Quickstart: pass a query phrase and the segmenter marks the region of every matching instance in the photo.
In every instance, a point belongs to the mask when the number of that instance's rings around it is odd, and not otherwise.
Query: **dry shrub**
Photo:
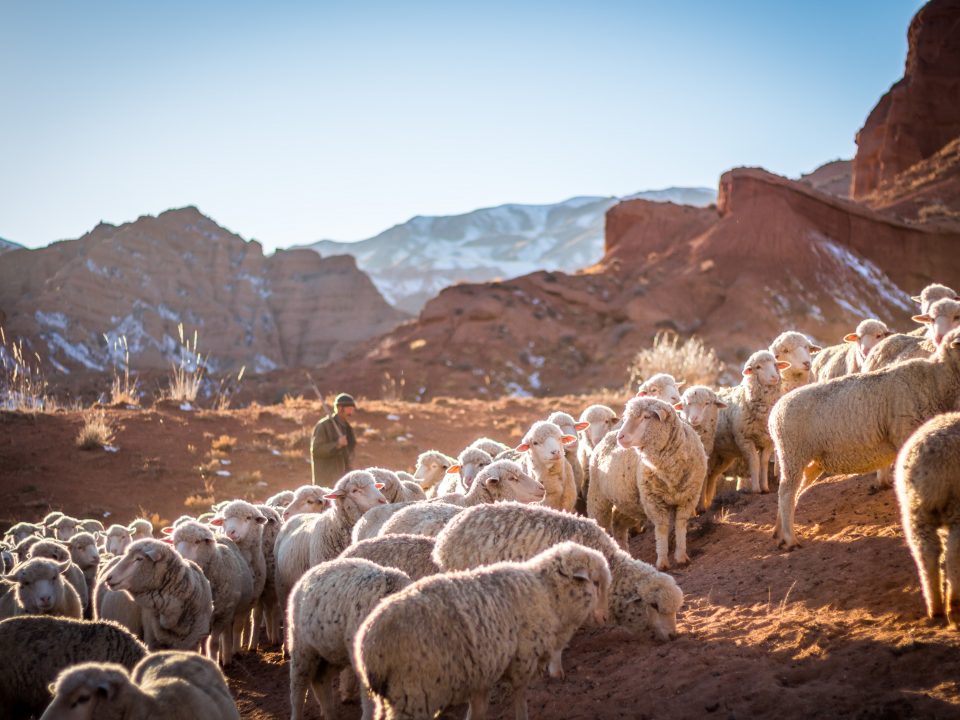
[[[212,445],[213,450],[223,452],[229,452],[235,448],[238,440],[234,437],[230,436],[224,434],[213,440]]]
[[[385,401],[396,401],[403,400],[405,385],[405,379],[401,370],[399,376],[394,376],[388,371],[384,372],[383,379],[381,383],[381,399]]]
[[[139,387],[136,379],[130,379],[129,351],[126,336],[122,335],[112,343],[111,356],[114,360],[113,376],[110,393],[110,404],[139,405]],[[104,339],[110,342],[108,336],[104,334]]]
[[[113,431],[103,412],[95,413],[86,414],[83,425],[75,441],[76,446],[82,450],[92,450],[111,444],[113,437]]]
[[[629,367],[629,390],[634,390],[639,383],[657,373],[669,373],[678,381],[685,381],[687,386],[698,384],[716,386],[724,367],[713,349],[707,349],[700,338],[692,337],[681,343],[679,336],[673,331],[666,330],[657,332],[652,347],[639,351]]]
[[[41,358],[36,352],[31,353],[23,348],[23,339],[8,342],[4,329],[0,325],[0,409],[33,412],[51,411],[56,409],[55,404],[47,394],[48,384],[43,374]]]
[[[179,323],[178,327],[180,347],[180,358],[178,363],[174,363],[168,385],[167,397],[177,402],[195,402],[206,370],[206,359],[197,351],[198,339],[198,334],[195,329],[192,340],[185,337],[183,324]]]

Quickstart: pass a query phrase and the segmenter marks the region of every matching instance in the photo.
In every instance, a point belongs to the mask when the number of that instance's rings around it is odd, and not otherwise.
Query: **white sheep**
[[[390,517],[380,530],[379,536],[395,534],[411,534],[435,537],[452,518],[463,510],[464,506],[441,502],[430,502],[426,503],[413,503]]]
[[[396,503],[389,503],[375,506],[367,511],[354,525],[351,532],[351,542],[355,543],[364,540],[378,536],[383,525],[398,512],[405,508],[415,504],[420,501],[407,501]],[[432,499],[431,502],[442,501],[442,497]]]
[[[54,531],[54,536],[56,539],[64,542],[70,539],[74,534],[80,530],[80,520],[66,515],[62,515],[48,526],[48,527]]]
[[[19,615],[32,614],[52,615],[80,619],[82,615],[82,607],[79,596],[72,586],[64,580],[63,575],[71,565],[69,560],[59,562],[46,558],[37,557],[29,560],[15,567],[12,573],[3,576],[3,580],[16,585],[15,589],[8,592],[0,598],[0,619]]]
[[[481,437],[472,442],[469,447],[474,447],[484,451],[494,458],[502,452],[511,448],[504,443],[485,437]]]
[[[94,536],[88,532],[84,531],[76,534],[66,543],[73,563],[81,570],[86,582],[86,586],[88,602],[85,607],[90,607],[89,602],[92,597],[100,562],[100,556]]]
[[[951,330],[960,326],[960,302],[946,297],[930,304],[925,313],[913,316],[913,320],[926,326],[922,334],[895,334],[878,344],[873,352],[863,365],[863,372],[871,372],[905,360],[928,357],[934,353],[946,334]]]
[[[695,385],[687,388],[682,395],[681,402],[673,406],[680,414],[681,418],[695,430],[700,439],[707,457],[712,454],[720,411],[728,406],[715,391],[705,385]]]
[[[13,547],[25,539],[32,536],[41,537],[45,528],[39,524],[23,522],[18,522],[9,528],[4,535],[4,540],[9,541]]]
[[[265,504],[273,508],[282,514],[285,509],[294,499],[294,491],[288,490],[283,490],[269,497],[264,503]]]
[[[481,470],[477,475],[470,489],[465,493],[453,493],[445,495],[428,503],[440,502],[467,507],[479,504],[511,500],[523,503],[541,502],[545,497],[545,489],[541,483],[525,471],[522,465],[515,461],[503,459],[495,461]]]
[[[798,495],[822,474],[858,474],[883,469],[893,462],[900,447],[921,424],[936,415],[953,410],[960,399],[960,328],[948,334],[931,358],[904,361],[879,371],[843,377],[800,389],[781,398],[770,415],[769,428],[775,444],[782,471],[775,536],[781,546],[790,549],[798,545],[794,532],[794,516]]]
[[[107,529],[104,548],[107,553],[115,556],[123,554],[128,546],[132,543],[132,535],[130,530],[125,526],[114,524]]]
[[[859,322],[855,332],[845,335],[842,343],[824,348],[814,359],[811,371],[818,383],[837,377],[858,373],[872,350],[877,344],[894,334],[883,321],[876,319],[869,319]]]
[[[493,462],[493,457],[484,451],[474,447],[468,446],[458,456],[456,464],[449,467],[445,479],[437,486],[434,497],[440,496],[456,492],[464,493],[468,490],[478,472]]]
[[[150,539],[154,537],[154,530],[152,522],[145,518],[140,518],[133,521],[128,527],[133,541],[144,539]]]
[[[605,620],[611,572],[602,554],[572,542],[563,542],[524,562],[506,562],[470,571],[426,577],[380,603],[363,623],[356,637],[356,663],[364,685],[373,693],[379,711],[389,717],[431,718],[450,705],[469,701],[471,720],[485,719],[491,690],[500,679],[506,680],[513,691],[516,717],[526,717],[526,688],[549,657],[551,676],[560,677],[559,656],[576,630],[591,617],[600,623]]]
[[[195,653],[165,651],[151,654],[136,664],[131,674],[121,665],[110,663],[85,663],[73,666],[60,674],[54,687],[54,699],[40,720],[122,720],[128,718],[148,718],[152,720],[239,720],[240,716],[223,675],[215,663]]]
[[[619,419],[616,412],[607,406],[599,404],[589,406],[581,413],[579,421],[589,425],[581,431],[578,443],[578,459],[584,472],[583,483],[578,492],[581,499],[585,504],[589,485],[589,461],[591,452],[607,433],[618,425]]]
[[[557,411],[548,416],[547,421],[556,424],[561,430],[564,435],[569,435],[575,438],[573,442],[564,445],[564,454],[573,471],[574,479],[578,495],[581,494],[584,483],[584,477],[585,467],[579,459],[579,433],[586,430],[589,426],[589,421],[577,421],[568,413]]]
[[[48,688],[60,672],[73,665],[85,662],[114,662],[131,669],[146,655],[146,647],[123,627],[111,622],[88,621],[41,615],[28,615],[0,621],[0,706],[9,718],[39,717],[50,702],[51,696]]]
[[[667,373],[659,373],[652,376],[647,380],[640,383],[636,395],[638,397],[651,397],[662,400],[671,404],[674,404],[680,401],[680,392],[679,388],[686,382],[682,380],[676,381],[673,376]]]
[[[960,294],[951,288],[941,284],[934,283],[927,286],[922,290],[920,296],[913,296],[912,299],[919,304],[921,313],[926,313],[931,305],[938,300],[945,298],[956,300],[960,300]]]
[[[339,557],[344,558],[361,558],[385,567],[392,567],[405,573],[413,580],[439,573],[440,569],[432,557],[434,546],[434,538],[422,535],[400,534],[392,534],[367,539],[351,544]]]
[[[782,333],[773,340],[768,349],[775,357],[777,361],[789,362],[789,366],[781,370],[782,385],[781,392],[785,393],[811,382],[813,378],[811,371],[814,355],[820,352],[822,348],[814,343],[804,334],[794,331],[788,331]]]
[[[525,560],[564,540],[571,540],[595,549],[602,553],[609,563],[613,579],[611,598],[611,618],[613,622],[635,633],[651,631],[658,640],[667,641],[676,635],[676,615],[683,601],[683,595],[675,580],[668,574],[658,571],[652,565],[630,557],[594,520],[536,505],[523,505],[505,502],[466,509],[450,522],[436,538],[434,559],[443,571],[463,570],[504,560]]]
[[[265,504],[256,506],[266,519],[262,533],[262,545],[265,561],[266,579],[263,591],[254,608],[254,618],[251,635],[254,648],[259,644],[261,626],[266,627],[268,640],[271,644],[278,644],[281,640],[281,620],[283,610],[279,603],[276,586],[276,567],[275,544],[283,522],[277,510]]]
[[[179,556],[170,546],[159,540],[144,539],[132,543],[120,560],[112,569],[104,581],[111,590],[126,590],[141,607],[145,642],[150,650],[167,649],[196,650],[209,633],[213,607],[210,584],[196,564]]]
[[[90,595],[86,577],[82,569],[72,561],[69,548],[64,544],[51,539],[45,539],[34,543],[30,548],[27,558],[46,558],[59,563],[68,562],[68,568],[63,574],[64,579],[71,585],[76,592],[80,600],[82,609],[86,611],[89,607]]]
[[[291,594],[287,611],[287,646],[291,652],[289,661],[291,718],[295,720],[302,718],[307,689],[310,684],[325,719],[336,716],[333,694],[333,678],[342,670],[351,666],[354,639],[361,624],[378,602],[410,585],[411,580],[405,573],[358,558],[340,558],[323,563],[307,572],[295,585]],[[363,720],[372,720],[372,709],[369,697],[362,692]]]
[[[767,426],[771,409],[780,396],[781,382],[780,372],[790,366],[787,361],[778,361],[768,350],[754,352],[743,365],[741,383],[734,388],[721,390],[718,394],[727,407],[720,410],[712,453],[709,460],[706,480],[703,487],[702,508],[710,508],[719,476],[740,458],[745,459],[750,476],[749,493],[769,492],[768,467],[773,447]]]
[[[282,512],[282,518],[284,523],[297,514],[306,513],[319,513],[326,509],[329,505],[325,499],[326,495],[330,493],[331,489],[322,486],[312,485],[304,485],[295,490],[290,501]]]
[[[686,524],[693,514],[700,496],[706,469],[706,458],[700,438],[692,427],[680,419],[673,407],[660,400],[649,398],[634,398],[628,402],[624,412],[623,425],[617,435],[618,444],[625,448],[632,448],[638,456],[638,470],[636,478],[641,502],[646,514],[654,524],[657,560],[656,567],[661,570],[669,568],[668,551],[671,520],[675,529],[675,561],[679,564],[690,562],[686,550]]]
[[[233,500],[220,507],[215,517],[210,521],[211,525],[222,528],[222,533],[236,545],[253,578],[253,605],[258,606],[267,580],[265,559],[262,538],[263,528],[267,522],[267,518],[254,504],[241,500]],[[248,651],[255,649],[254,629],[251,625],[247,646]],[[240,648],[240,638],[234,633],[234,648]],[[253,623],[259,631],[259,612]]]
[[[142,610],[127,592],[111,590],[107,585],[106,579],[115,567],[122,559],[123,555],[119,555],[112,558],[104,565],[100,567],[92,596],[92,602],[94,618],[98,620],[112,621],[121,625],[141,640],[144,636]]]
[[[537,421],[528,430],[516,450],[523,454],[522,467],[544,486],[545,494],[542,504],[548,507],[574,512],[577,498],[577,488],[572,469],[564,454],[564,446],[576,442],[576,437],[564,434],[556,424],[545,421]]]
[[[917,567],[928,616],[932,618],[942,617],[946,613],[948,621],[955,626],[960,622],[960,558],[957,538],[960,533],[960,466],[960,413],[946,413],[929,420],[913,433],[898,454],[895,473],[895,486],[907,542]],[[941,577],[941,560],[943,567],[945,577]],[[943,531],[946,542],[940,537]]]
[[[427,497],[432,497],[436,495],[438,485],[444,479],[449,468],[457,464],[456,459],[435,450],[428,450],[418,456],[414,477],[425,492]]]
[[[589,481],[587,490],[586,513],[614,538],[620,547],[627,551],[630,529],[641,531],[647,519],[640,499],[637,477],[639,457],[633,450],[621,447],[617,440],[618,430],[609,432],[596,446],[590,456],[588,468]]]
[[[367,472],[371,473],[378,484],[382,485],[381,492],[388,503],[394,503],[426,499],[425,491],[415,482],[401,480],[400,476],[395,472],[382,468],[367,468]]]

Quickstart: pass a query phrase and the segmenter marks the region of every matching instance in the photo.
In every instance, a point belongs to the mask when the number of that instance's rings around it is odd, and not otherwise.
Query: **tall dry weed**
[[[639,383],[657,373],[670,373],[677,381],[684,380],[687,386],[698,384],[716,386],[724,367],[713,349],[708,349],[698,337],[691,337],[681,343],[678,333],[668,330],[657,332],[651,347],[638,352],[629,368],[629,390],[634,390]]]
[[[113,437],[113,430],[103,412],[88,412],[85,417],[83,425],[75,441],[76,446],[82,450],[91,450],[101,448],[111,444]]]
[[[0,325],[0,409],[28,412],[41,412],[55,409],[55,403],[48,393],[48,384],[44,374],[40,354],[25,349],[23,339],[8,341],[4,328]]]
[[[168,384],[167,397],[173,400],[181,402],[195,402],[206,370],[207,360],[198,350],[198,331],[194,331],[192,339],[185,337],[183,323],[178,324],[180,352],[179,360],[173,364],[172,372]]]

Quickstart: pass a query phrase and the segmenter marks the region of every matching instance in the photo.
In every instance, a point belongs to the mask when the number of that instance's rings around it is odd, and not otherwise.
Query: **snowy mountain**
[[[540,205],[509,204],[454,216],[429,217],[417,216],[374,237],[353,243],[324,240],[305,246],[325,256],[348,254],[355,256],[359,268],[368,274],[386,299],[402,310],[417,314],[426,301],[448,286],[461,282],[480,282],[522,275],[539,270],[557,270],[572,272],[597,262],[603,255],[605,214],[620,198],[587,196],[572,198],[556,204]],[[716,202],[716,192],[708,188],[670,188],[625,197],[701,206]]]
[[[3,238],[0,238],[0,254],[9,251],[18,249],[22,249],[23,246],[17,243],[7,240]]]

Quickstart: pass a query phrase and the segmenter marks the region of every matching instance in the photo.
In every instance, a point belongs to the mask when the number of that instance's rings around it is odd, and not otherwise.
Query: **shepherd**
[[[355,434],[349,420],[356,408],[355,400],[350,394],[341,393],[334,399],[334,413],[329,413],[315,425],[311,439],[311,464],[313,485],[332,487],[345,474],[353,469],[353,456],[356,444]]]

